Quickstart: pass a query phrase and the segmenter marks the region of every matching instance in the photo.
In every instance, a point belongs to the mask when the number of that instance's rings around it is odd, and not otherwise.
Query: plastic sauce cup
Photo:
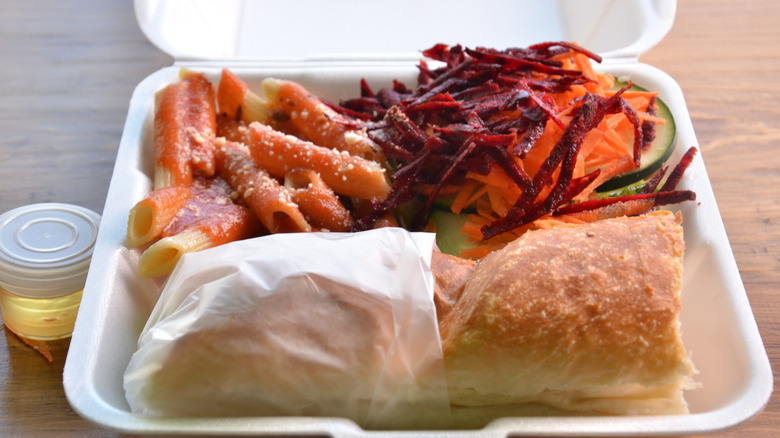
[[[5,326],[22,337],[38,340],[50,340],[66,338],[72,335],[97,235],[100,219],[99,215],[87,209],[72,205],[56,203],[45,203],[19,207],[0,215],[0,308]]]

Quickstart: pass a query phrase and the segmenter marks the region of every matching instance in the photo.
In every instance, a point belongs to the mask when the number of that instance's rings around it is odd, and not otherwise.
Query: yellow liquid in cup
[[[23,337],[36,340],[54,340],[70,337],[73,331],[79,307],[82,297],[83,289],[63,296],[51,298],[28,298],[14,294],[0,287],[0,308],[2,312],[3,321],[7,327],[17,334]]]

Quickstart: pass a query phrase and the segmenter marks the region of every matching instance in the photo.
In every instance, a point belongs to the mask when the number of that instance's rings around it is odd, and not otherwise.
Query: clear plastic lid
[[[0,286],[15,294],[33,298],[50,298],[65,295],[82,289],[86,279],[99,226],[100,216],[90,210],[78,206],[56,203],[44,203],[19,207],[0,215]]]

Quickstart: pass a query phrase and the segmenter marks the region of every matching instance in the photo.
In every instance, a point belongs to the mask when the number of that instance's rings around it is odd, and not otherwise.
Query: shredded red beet
[[[656,136],[656,124],[654,121],[646,120],[642,124],[641,128],[642,132],[642,149],[645,150],[649,149]],[[656,96],[652,96],[649,102],[646,112],[650,115],[655,116],[656,114],[655,106],[657,98]]]
[[[678,185],[684,173],[690,165],[698,150],[694,147],[689,148],[673,170],[660,190],[662,192],[672,190]]]
[[[650,177],[645,184],[639,192],[640,193],[651,193],[655,192],[658,186],[662,180],[666,173],[668,169],[667,167],[663,167]]]
[[[589,200],[567,205],[556,210],[554,214],[568,214],[591,210],[620,202],[635,200],[649,199],[653,199],[656,206],[679,203],[684,201],[695,200],[696,196],[694,192],[687,190],[673,191],[647,193],[643,193],[623,196]]]
[[[557,209],[554,214],[567,214],[590,210],[625,201],[648,199],[653,199],[655,206],[671,204],[695,200],[696,196],[694,192],[687,190],[675,190],[683,174],[690,164],[697,151],[696,147],[691,147],[686,152],[660,190],[654,191],[666,172],[666,167],[660,170],[650,178],[643,188],[637,194],[590,200],[563,206]]]
[[[359,98],[343,101],[332,108],[367,122],[366,132],[383,150],[394,170],[392,191],[387,199],[374,203],[372,211],[356,223],[354,230],[368,229],[377,220],[412,199],[419,199],[422,206],[406,226],[417,230],[425,225],[434,201],[446,185],[459,182],[468,171],[487,175],[494,166],[499,166],[522,190],[522,194],[510,212],[482,229],[485,239],[526,224],[544,215],[570,208],[567,204],[596,178],[598,171],[577,179],[573,177],[577,157],[585,136],[608,114],[623,113],[634,127],[633,157],[638,167],[644,140],[653,134],[650,127],[643,128],[636,111],[620,96],[630,85],[608,98],[587,94],[575,102],[575,112],[568,126],[560,120],[553,99],[546,93],[566,91],[574,85],[591,81],[581,71],[568,69],[555,57],[568,52],[577,52],[599,62],[601,57],[574,44],[566,42],[547,42],[528,47],[499,50],[438,44],[422,52],[430,60],[444,64],[436,67],[426,61],[419,62],[417,86],[412,90],[396,80],[391,88],[374,92],[365,81],[361,81]],[[563,135],[532,180],[515,161],[515,157],[523,158],[536,145],[549,120],[564,129]],[[555,171],[558,175],[549,194],[542,199],[537,199],[543,188],[552,185]],[[673,196],[654,194],[656,202]]]
[[[534,177],[532,186],[525,190],[507,215],[482,228],[482,232],[485,239],[526,224],[554,211],[558,207],[571,200],[584,186],[575,193],[570,192],[574,169],[579,151],[586,134],[600,123],[604,116],[611,113],[622,112],[636,117],[636,113],[622,99],[621,94],[631,86],[629,85],[608,98],[603,98],[587,93],[581,101],[581,106],[548,157]],[[560,167],[560,172],[555,185],[549,195],[543,201],[535,201],[543,188],[551,183],[554,171]],[[640,138],[636,136],[635,147],[636,153]]]

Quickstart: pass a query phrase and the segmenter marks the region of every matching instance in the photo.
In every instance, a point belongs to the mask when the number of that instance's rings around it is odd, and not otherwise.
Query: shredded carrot
[[[482,186],[472,193],[472,194],[469,198],[466,203],[466,205],[472,205],[476,203],[487,191],[487,185],[482,185]]]
[[[604,219],[642,214],[652,209],[655,204],[652,199],[643,199],[639,200],[624,201],[598,208],[565,215],[556,216],[561,220],[576,220],[584,222],[593,222]]]
[[[604,167],[594,181],[574,198],[574,201],[581,201],[587,199],[590,194],[603,183],[617,176],[636,168],[632,157],[628,155],[623,155],[612,163],[611,165]]]
[[[475,204],[477,212],[480,216],[486,219],[490,219],[495,217],[495,214],[493,210],[492,204],[487,200],[481,197]]]
[[[500,216],[505,216],[509,211],[511,205],[504,196],[503,196],[498,188],[492,187],[489,186],[487,190],[488,197],[492,211]]]
[[[598,80],[603,90],[605,90],[605,94],[606,96],[609,91],[609,90],[613,88],[615,84],[615,78],[611,75],[598,75]]]
[[[461,229],[461,233],[469,238],[479,241],[482,240],[483,235],[482,234],[481,227],[487,223],[477,215],[469,215],[467,220],[464,224]]]
[[[667,120],[663,118],[649,114],[649,113],[642,111],[638,111],[637,113],[639,117],[640,121],[646,121],[653,122],[659,125],[667,123]]]
[[[467,179],[460,188],[455,197],[451,205],[451,211],[456,214],[460,214],[461,212],[468,203],[469,200],[475,189],[477,188],[478,182],[472,179]]]
[[[476,248],[465,251],[460,256],[481,257],[532,229],[586,221],[618,211],[640,211],[643,206],[625,205],[588,214],[564,214],[578,209],[564,208],[571,202],[589,201],[597,188],[607,181],[635,169],[638,164],[641,143],[650,131],[644,129],[644,122],[663,124],[665,120],[655,114],[658,93],[619,85],[614,76],[596,71],[593,61],[600,61],[599,56],[568,43],[534,45],[529,52],[539,51],[534,59],[512,52],[476,48],[463,52],[461,47],[435,46],[423,52],[430,59],[447,62],[446,76],[422,66],[418,87],[414,91],[398,85],[391,91],[409,104],[402,109],[396,105],[385,105],[365,83],[361,83],[361,98],[348,101],[342,108],[348,114],[363,114],[366,120],[384,121],[375,128],[368,128],[389,154],[407,169],[418,169],[430,160],[440,160],[443,164],[412,179],[398,180],[394,191],[403,189],[416,194],[427,194],[428,205],[448,199],[452,213],[466,215],[461,234],[479,243]],[[471,81],[499,75],[503,79],[475,87]],[[433,191],[420,190],[422,183],[434,185]],[[390,204],[379,206],[378,214],[394,207]],[[424,221],[428,211],[422,210],[417,222]],[[447,198],[440,197],[443,192],[453,188]],[[369,226],[372,215],[360,223]],[[526,93],[517,95],[518,87]],[[590,208],[603,205],[589,203]]]
[[[506,199],[516,199],[521,194],[521,190],[518,188],[516,183],[508,176],[504,170],[496,166],[492,168],[487,175],[483,175],[469,171],[466,175],[466,178],[482,183],[500,192]]]
[[[593,81],[595,81],[585,84],[585,88],[591,93],[603,95],[604,90],[598,80],[598,76],[591,63],[589,58],[581,54],[576,54],[573,58],[574,63],[577,68],[584,73],[584,75]]]
[[[636,110],[641,110],[643,111],[647,109],[650,103],[650,97],[644,96],[625,96],[625,92],[622,97],[631,106]]]
[[[635,90],[626,90],[622,95],[624,99],[632,103],[632,99],[639,98],[645,99],[646,103],[645,102],[644,107],[646,107],[648,102],[653,98],[657,97],[658,93],[649,91]],[[609,91],[604,94],[607,96],[613,95],[616,92],[612,91]]]
[[[605,116],[601,123],[584,137],[574,169],[573,178],[578,178],[600,169],[599,175],[572,200],[576,202],[588,199],[598,186],[610,179],[635,169],[633,157],[634,126],[622,112]],[[468,209],[475,209],[477,213],[468,216],[461,232],[469,238],[478,241],[483,239],[481,228],[496,218],[505,216],[523,192],[499,166],[494,166],[487,175],[468,172],[453,201],[450,209],[456,214]],[[559,57],[565,67],[580,69],[592,82],[581,85],[575,85],[561,93],[550,93],[558,109],[557,117],[567,125],[571,120],[570,114],[577,108],[576,100],[587,93],[597,94],[604,97],[615,94],[610,90],[616,82],[613,76],[596,73],[587,57],[580,55]],[[553,227],[561,224],[580,223],[623,212],[641,211],[644,207],[639,205],[619,205],[593,212],[554,216],[547,215],[523,227],[493,238],[475,248],[463,251],[461,257],[479,258],[520,235],[528,229]],[[532,179],[539,170],[564,132],[555,122],[548,121],[544,131],[532,149],[523,157],[517,160],[518,164]],[[647,113],[648,107],[657,93],[630,90],[624,92],[623,98],[637,113],[641,121],[665,123],[665,119]],[[546,186],[538,196],[542,200],[552,189]],[[550,187],[558,178],[559,170],[554,170]]]

